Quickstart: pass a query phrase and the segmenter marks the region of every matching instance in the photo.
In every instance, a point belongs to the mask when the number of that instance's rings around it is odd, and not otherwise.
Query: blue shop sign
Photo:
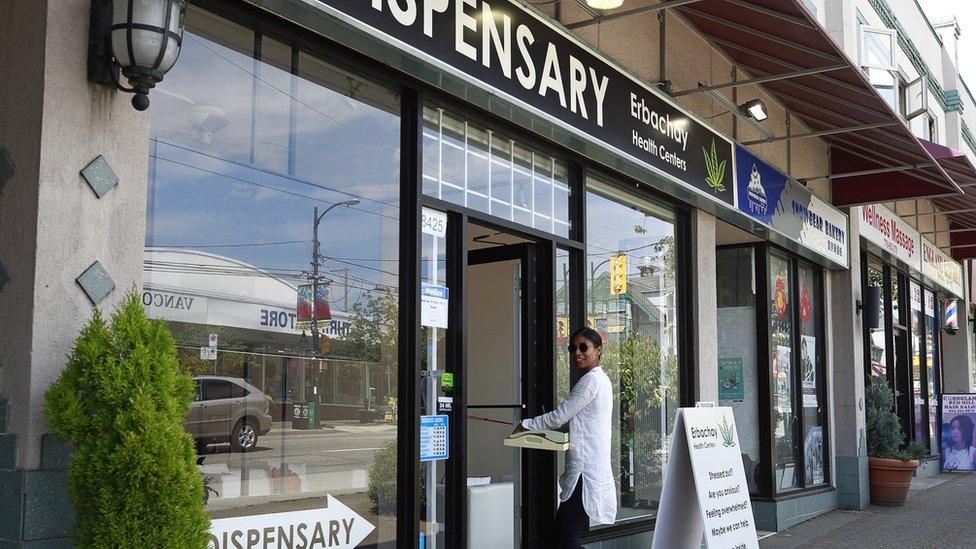
[[[816,197],[808,190],[742,146],[736,145],[736,191],[739,210],[777,233],[841,267],[847,268],[849,264],[848,217],[828,203]]]

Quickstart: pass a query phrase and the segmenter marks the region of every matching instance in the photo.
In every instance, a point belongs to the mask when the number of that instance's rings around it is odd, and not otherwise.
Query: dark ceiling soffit
[[[976,232],[958,232],[952,233],[950,230],[950,252],[953,258],[958,261],[969,259],[976,259]],[[950,229],[957,228],[956,224],[950,221]]]
[[[847,172],[907,164],[929,165],[924,170],[937,181],[922,182],[910,172],[902,172],[898,182],[892,183],[893,175],[870,175],[842,180],[844,185],[833,181],[835,200],[835,205],[876,202],[909,197],[929,197],[960,194],[962,190],[910,130],[906,122],[898,116],[870,84],[862,70],[832,40],[801,4],[802,0],[766,0],[762,9],[808,20],[808,25],[792,39],[777,35],[772,26],[761,27],[762,16],[755,16],[752,26],[731,21],[737,12],[734,8],[751,3],[746,0],[710,0],[690,7],[676,7],[675,11],[733,60],[750,56],[776,63],[787,70],[799,71],[813,67],[776,60],[785,50],[802,51],[817,59],[808,59],[811,64],[822,66],[824,62],[846,62],[851,70],[810,75],[796,79],[771,81],[762,86],[766,91],[793,111],[820,120],[828,111],[832,118],[848,118],[850,126],[890,120],[897,123],[886,128],[825,137],[828,143],[852,146],[856,140],[870,148],[878,146],[882,140],[891,154],[887,161],[879,157],[874,164],[850,155],[840,163],[846,166],[842,171]],[[861,120],[848,115],[867,112],[883,120]],[[814,105],[796,97],[797,93],[819,98]],[[769,76],[777,71],[760,71],[754,77]],[[832,129],[824,121],[822,126],[811,128],[820,131]],[[756,67],[743,66],[750,74]],[[783,87],[792,88],[792,93],[784,93]],[[790,106],[791,101],[807,103]],[[806,44],[798,44],[801,35]],[[769,5],[775,5],[780,8],[774,11]],[[801,79],[812,85],[798,83]],[[856,187],[841,191],[841,187]]]

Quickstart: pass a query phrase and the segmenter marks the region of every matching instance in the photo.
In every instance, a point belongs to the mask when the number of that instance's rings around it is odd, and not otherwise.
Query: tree
[[[135,292],[128,294],[108,325],[98,310],[77,339],[65,370],[46,394],[45,412],[55,433],[75,446],[68,470],[68,492],[76,514],[75,543],[80,547],[138,547],[181,548],[206,547],[210,519],[204,509],[202,480],[196,462],[193,441],[183,428],[193,393],[193,378],[180,368],[172,336],[163,321],[149,321]]]

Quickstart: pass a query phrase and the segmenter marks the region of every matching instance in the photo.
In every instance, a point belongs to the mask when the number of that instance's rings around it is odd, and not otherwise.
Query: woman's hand
[[[512,434],[514,434],[513,435],[518,433],[528,431],[519,423],[514,430]]]

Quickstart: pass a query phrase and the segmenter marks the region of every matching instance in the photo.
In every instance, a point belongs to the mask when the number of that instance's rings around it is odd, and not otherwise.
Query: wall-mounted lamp
[[[598,10],[607,10],[619,8],[624,4],[624,0],[585,0],[588,7]]]
[[[762,122],[768,118],[768,112],[766,107],[762,100],[758,99],[753,99],[739,106],[741,112],[748,115],[758,122]]]
[[[863,311],[867,312],[864,322],[868,329],[881,329],[881,286],[867,286],[864,297],[866,301],[856,300],[856,310],[859,315]]]
[[[176,63],[181,49],[187,0],[92,0],[89,39],[88,77],[89,81],[115,87],[128,93],[133,93],[132,104],[136,110],[145,111],[150,105],[148,93]],[[130,87],[124,87],[120,81],[120,75],[125,77]]]

